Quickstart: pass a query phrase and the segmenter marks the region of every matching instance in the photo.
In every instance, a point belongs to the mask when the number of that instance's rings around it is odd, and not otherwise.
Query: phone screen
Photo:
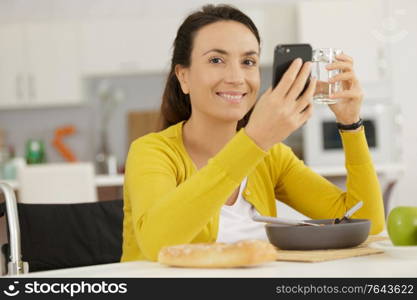
[[[312,48],[310,44],[280,44],[275,47],[274,55],[273,70],[273,75],[272,86],[275,87],[279,82],[286,71],[289,67],[292,62],[297,58],[301,58],[304,62],[312,60]],[[302,92],[307,88],[309,81],[308,80],[304,89]]]

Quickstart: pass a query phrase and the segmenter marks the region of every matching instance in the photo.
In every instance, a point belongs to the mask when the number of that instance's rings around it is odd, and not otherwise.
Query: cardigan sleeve
[[[313,171],[294,155],[290,148],[284,145],[274,150],[274,157],[276,158],[279,171],[278,180],[275,187],[276,198],[309,217],[316,219],[341,217],[350,208],[360,201],[364,202],[363,207],[354,214],[353,218],[363,218],[371,220],[371,234],[376,234],[382,231],[384,227],[384,212],[381,191],[377,176],[372,162],[363,128],[356,132],[340,132],[345,153],[345,166],[347,171],[346,192],[342,190],[326,179]]]
[[[267,154],[251,140],[242,128],[219,153],[208,161],[207,165],[200,169],[188,179],[177,185],[176,174],[181,161],[160,138],[151,137],[139,139],[131,145],[126,163],[125,184],[125,200],[128,199],[131,210],[131,220],[136,241],[145,258],[156,261],[159,250],[164,246],[177,244],[190,243],[218,211],[233,191]]]

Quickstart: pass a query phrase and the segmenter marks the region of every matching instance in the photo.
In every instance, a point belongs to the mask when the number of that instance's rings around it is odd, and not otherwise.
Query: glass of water
[[[312,65],[311,76],[315,76],[317,79],[316,89],[313,98],[313,102],[321,104],[332,104],[337,103],[340,99],[329,98],[331,97],[329,96],[341,90],[341,81],[330,83],[327,81],[332,77],[340,73],[342,70],[327,70],[325,65],[332,63],[336,60],[336,56],[342,53],[342,49],[330,48],[319,48],[313,50]]]

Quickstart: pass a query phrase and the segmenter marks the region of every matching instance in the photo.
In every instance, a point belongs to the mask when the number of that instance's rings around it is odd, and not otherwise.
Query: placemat
[[[306,262],[321,262],[352,257],[369,255],[383,253],[382,250],[370,248],[369,244],[373,242],[390,239],[388,237],[382,236],[374,236],[370,235],[366,241],[357,247],[342,249],[316,250],[282,250],[278,249],[278,261]]]

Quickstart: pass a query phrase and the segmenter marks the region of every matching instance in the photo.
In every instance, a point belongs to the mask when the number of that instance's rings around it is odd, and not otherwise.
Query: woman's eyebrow
[[[226,55],[230,54],[225,50],[216,48],[214,48],[205,52],[202,56],[203,56],[211,52],[215,52]],[[258,52],[253,50],[251,50],[242,54],[242,56],[246,56],[255,55],[259,56]]]

